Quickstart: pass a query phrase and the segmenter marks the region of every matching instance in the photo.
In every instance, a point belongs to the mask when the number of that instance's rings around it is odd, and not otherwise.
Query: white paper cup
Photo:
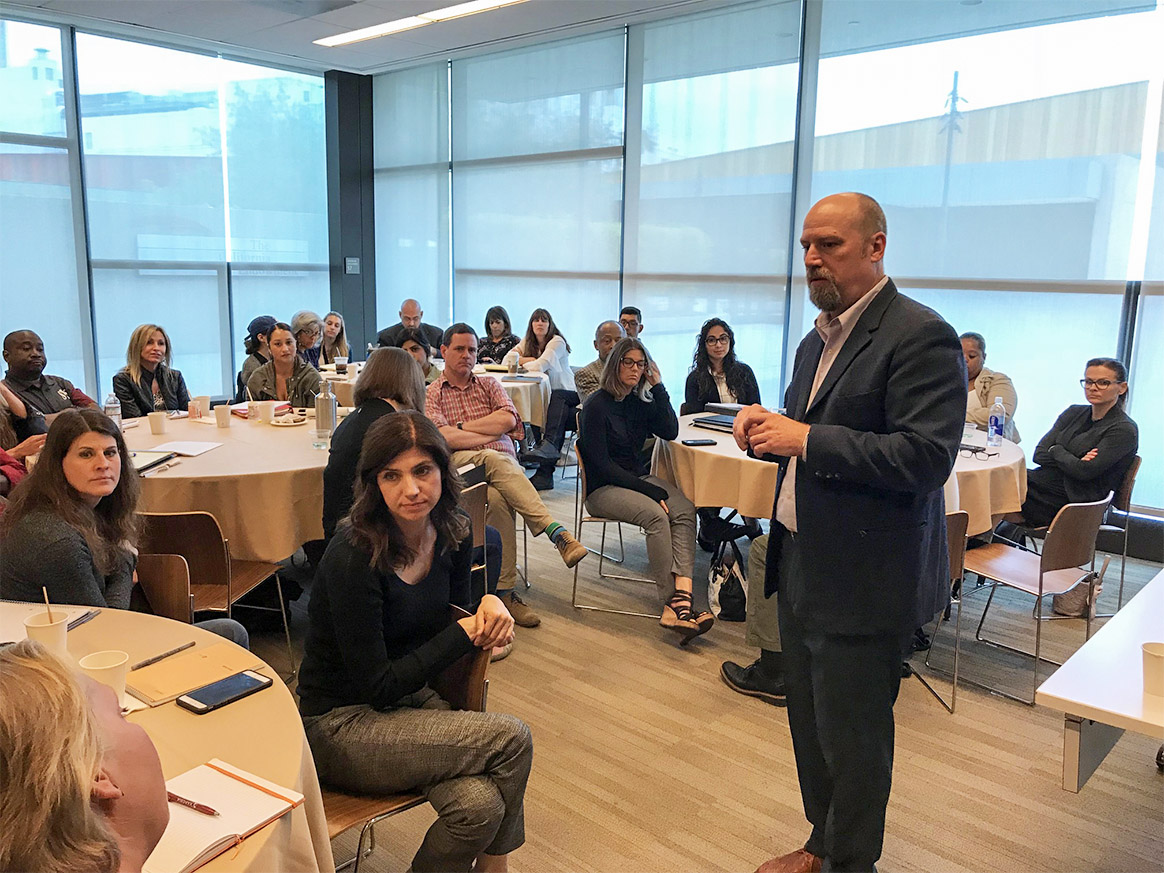
[[[122,651],[110,650],[93,653],[82,657],[78,663],[82,671],[94,680],[110,687],[116,692],[120,706],[125,706],[125,690],[128,668],[128,654]]]
[[[24,619],[27,637],[43,645],[57,656],[63,658],[67,657],[67,638],[68,614],[62,609],[58,608],[53,614],[51,622],[47,611],[39,611],[29,616]]]
[[[261,419],[261,407],[260,402],[251,400],[247,402],[247,420],[252,423],[257,422]]]
[[[198,403],[203,417],[209,416],[211,413],[211,398],[207,395],[203,395],[193,398]]]
[[[1144,694],[1164,698],[1164,642],[1148,642],[1142,644],[1143,660]]]
[[[260,401],[260,421],[269,424],[274,421],[275,413],[276,401]]]
[[[230,405],[224,403],[214,408],[214,413],[217,427],[222,428],[228,428],[231,424],[231,409]]]
[[[154,411],[147,414],[150,429],[152,434],[162,434],[166,432],[166,426],[168,418],[168,413],[163,411]]]

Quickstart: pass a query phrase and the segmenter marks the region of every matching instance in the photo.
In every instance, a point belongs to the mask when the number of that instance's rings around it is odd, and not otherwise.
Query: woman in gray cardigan
[[[280,322],[271,328],[267,339],[272,360],[255,370],[246,384],[251,400],[269,400],[286,401],[295,407],[311,407],[319,391],[322,378],[320,372],[297,355],[297,343],[290,326]]]

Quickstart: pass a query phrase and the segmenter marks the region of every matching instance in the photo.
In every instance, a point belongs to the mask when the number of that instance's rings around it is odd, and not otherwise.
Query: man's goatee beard
[[[822,286],[809,285],[810,301],[820,310],[826,312],[833,312],[839,307],[841,300],[840,291],[832,280],[825,277],[818,278],[824,278],[827,284]]]

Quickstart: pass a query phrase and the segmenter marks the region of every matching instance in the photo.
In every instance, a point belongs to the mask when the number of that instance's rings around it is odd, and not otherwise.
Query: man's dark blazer
[[[788,417],[811,424],[805,456],[797,465],[796,500],[800,570],[796,578],[777,579],[782,536],[770,536],[766,564],[766,596],[778,589],[796,617],[813,630],[838,634],[906,633],[930,621],[949,600],[949,576],[943,488],[957,456],[965,416],[967,378],[958,335],[936,312],[900,294],[890,279],[861,315],[809,407],[808,398],[824,344],[814,328],[800,343],[785,400]],[[780,463],[777,492],[787,471],[788,457],[766,456]]]

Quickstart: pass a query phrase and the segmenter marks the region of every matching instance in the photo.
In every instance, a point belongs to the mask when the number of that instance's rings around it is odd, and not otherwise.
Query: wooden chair
[[[963,567],[966,551],[969,514],[962,510],[947,513],[945,517],[947,530],[949,562],[949,578],[951,586],[951,605],[956,604],[955,633],[955,645],[953,659],[951,702],[946,702],[942,697],[916,668],[913,672],[922,684],[950,714],[954,713],[956,705],[960,644],[961,588],[964,572]],[[924,663],[930,669],[930,659],[943,623],[948,617],[948,609],[944,609],[938,616],[937,623]]]
[[[360,862],[375,850],[375,824],[388,817],[418,806],[426,802],[426,795],[414,792],[376,796],[351,794],[321,786],[324,808],[330,840],[356,825],[362,825],[355,856],[336,867],[337,872],[350,868],[357,873]],[[429,684],[432,688],[455,709],[467,711],[485,712],[487,703],[488,681],[487,675],[491,652],[486,649],[478,649],[452,664]],[[452,622],[468,615],[463,609],[453,606],[451,617]]]
[[[581,541],[583,525],[593,523],[602,524],[600,548],[596,551],[587,547],[589,551],[599,555],[598,570],[600,578],[635,582],[656,586],[655,580],[640,577],[605,573],[603,569],[604,562],[609,560],[620,565],[625,558],[622,536],[621,524],[619,520],[586,514],[583,496],[586,492],[585,467],[582,458],[580,443],[576,443],[577,472],[576,493],[575,524],[576,534]],[[578,597],[579,564],[574,569],[572,604],[575,609],[596,611],[622,615],[659,619],[662,614],[633,611],[619,610],[604,607],[579,604]],[[606,526],[611,523],[618,525],[620,556],[617,560],[605,553]]]
[[[990,592],[975,634],[977,641],[1033,658],[1033,684],[1030,698],[1020,697],[998,688],[973,682],[972,683],[1032,706],[1039,681],[1039,661],[1060,665],[1041,656],[1041,629],[1043,621],[1067,617],[1042,614],[1041,605],[1044,597],[1065,592],[1080,584],[1089,585],[1089,603],[1094,603],[1094,597],[1107,566],[1107,559],[1098,573],[1087,568],[1093,563],[1097,532],[1114,494],[1110,492],[1105,499],[1089,503],[1068,504],[1058,512],[1048,529],[1042,555],[998,542],[966,551],[964,571],[976,573],[989,582]],[[999,584],[1034,596],[1035,646],[1034,653],[983,637],[982,628]],[[1093,608],[1085,613],[1085,640],[1090,637]]]
[[[144,524],[141,549],[142,554],[179,554],[188,563],[195,612],[209,611],[221,612],[230,618],[235,607],[272,612],[277,608],[243,603],[238,601],[272,576],[275,580],[290,666],[289,681],[297,671],[277,563],[231,559],[228,544],[216,519],[211,513],[200,511],[167,513],[139,512]]]
[[[152,613],[161,616],[185,623],[194,623],[194,598],[191,592],[190,574],[187,562],[182,556],[173,554],[140,554],[137,564],[138,585]]]

